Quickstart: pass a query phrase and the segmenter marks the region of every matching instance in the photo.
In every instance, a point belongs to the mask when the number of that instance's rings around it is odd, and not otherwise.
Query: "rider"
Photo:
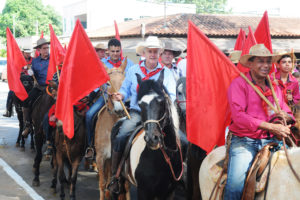
[[[137,88],[138,86],[136,74],[141,75],[142,79],[145,80],[149,79],[153,80],[157,80],[163,68],[164,70],[164,81],[163,83],[173,103],[176,98],[176,83],[172,73],[169,69],[165,67],[158,62],[160,53],[163,51],[163,47],[161,43],[158,38],[153,36],[149,36],[146,40],[139,48],[144,52],[145,60],[134,66],[130,68],[125,78],[119,91],[113,94],[113,99],[118,101],[125,100],[131,97],[130,108],[130,112],[131,119],[126,119],[122,125],[118,134],[112,143],[112,171],[113,177],[109,189],[113,192],[117,193],[118,189],[118,182],[115,176],[120,160],[128,138],[135,129],[141,120],[140,111],[137,100]]]
[[[90,108],[86,114],[86,122],[88,141],[88,147],[86,151],[85,157],[88,158],[92,158],[94,154],[93,145],[92,140],[93,142],[94,134],[94,128],[93,119],[95,115],[104,105],[105,104],[103,96],[101,95],[98,99]],[[104,58],[101,60],[105,65],[106,67],[111,68],[115,67],[117,68],[121,66],[122,62],[126,59],[121,57],[121,45],[120,41],[114,38],[114,39],[109,40],[108,44],[108,48],[109,56],[110,57]],[[125,71],[126,72],[133,64],[132,60],[127,59],[127,65]],[[105,91],[105,87],[106,85],[105,83],[102,87],[103,92]],[[99,90],[98,88],[92,93],[93,93]]]
[[[250,167],[257,152],[265,145],[271,142],[278,142],[277,138],[286,137],[290,134],[290,128],[287,126],[267,122],[275,115],[249,84],[241,77],[238,77],[233,80],[228,90],[228,100],[231,112],[231,123],[229,129],[232,134],[231,144],[229,150],[228,176],[225,188],[224,200],[240,200],[242,195],[247,172]],[[257,44],[250,48],[249,54],[241,56],[240,63],[250,69],[246,76],[266,97],[274,106],[274,101],[269,84],[267,81],[267,77],[274,61],[274,57],[266,47],[262,44]],[[290,110],[284,101],[280,88],[275,85],[277,84],[272,83],[277,95],[281,109],[283,109],[276,114],[285,118],[288,122],[293,121],[292,115]]]
[[[291,74],[293,69],[292,57],[294,57],[295,58],[293,53],[284,53],[277,56],[277,58],[278,70],[275,76],[277,80],[278,84],[282,91],[285,98],[286,103],[288,103],[288,105],[292,105],[297,104],[300,99],[299,86],[298,80]]]
[[[22,134],[25,138],[28,135],[32,128],[31,119],[31,114],[32,106],[36,99],[40,96],[42,92],[46,87],[47,86],[46,81],[47,74],[48,70],[49,58],[49,46],[50,42],[48,42],[43,38],[42,38],[37,41],[37,46],[33,47],[36,49],[40,52],[40,54],[37,58],[33,59],[31,68],[34,74],[34,76],[37,82],[32,90],[29,92],[28,97],[23,103],[23,111],[25,126],[25,128]]]
[[[164,50],[161,54],[160,56],[161,58],[161,63],[163,64],[171,70],[173,74],[176,81],[180,78],[180,74],[178,69],[175,63],[173,63],[173,59],[177,57],[181,54],[181,50],[173,46],[174,45],[170,42],[168,41],[164,43]]]

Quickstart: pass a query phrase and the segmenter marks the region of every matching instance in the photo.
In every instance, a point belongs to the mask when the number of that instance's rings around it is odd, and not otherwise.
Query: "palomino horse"
[[[47,93],[45,91],[36,101],[34,104],[32,112],[32,117],[34,132],[35,143],[36,149],[36,155],[34,160],[33,169],[34,173],[33,186],[39,186],[40,184],[39,176],[40,172],[40,165],[42,158],[43,154],[42,153],[42,147],[44,142],[45,136],[43,131],[42,122],[45,115],[48,111],[50,108],[55,102],[54,98]],[[52,88],[56,88],[57,89],[55,82],[51,82],[48,87],[47,89],[49,92],[49,89],[52,90]]]
[[[300,191],[300,182],[296,179],[289,166],[287,160],[284,150],[281,150],[274,153],[271,160],[271,170],[269,170],[269,181],[266,186],[265,190],[257,194],[255,199],[299,199]],[[222,168],[215,164],[224,159],[225,155],[225,147],[221,146],[213,150],[204,160],[201,166],[199,177],[200,186],[202,193],[202,199],[207,200],[209,199],[212,191],[221,172]],[[298,147],[287,150],[293,167],[298,175],[300,174],[300,148]],[[266,190],[267,194],[264,194]]]
[[[22,106],[22,102],[14,93],[13,98],[13,104],[15,105],[15,109],[17,114],[17,116],[19,123],[19,132],[18,137],[16,143],[16,147],[21,147],[21,151],[24,151],[25,149],[25,139],[23,135],[22,134],[24,127],[23,115]],[[34,80],[31,76],[23,74],[21,74],[21,81],[27,93],[33,88],[34,84]],[[33,151],[34,149],[33,132],[31,132],[31,145],[30,147]]]
[[[132,180],[132,183],[137,185],[138,199],[148,200],[157,199],[165,200],[166,199],[172,199],[175,188],[182,176],[183,170],[183,161],[179,136],[177,134],[179,124],[178,119],[178,114],[175,107],[171,101],[163,85],[164,73],[164,69],[160,74],[158,81],[150,80],[141,81],[141,76],[137,75],[139,87],[138,96],[138,103],[141,110],[141,119],[144,129],[133,144],[129,157],[130,162],[130,166],[126,165],[125,168],[131,169],[131,173],[128,173],[128,179]]]
[[[66,183],[70,183],[70,199],[75,200],[75,189],[77,178],[78,168],[83,157],[86,145],[86,132],[84,120],[85,110],[81,111],[77,111],[75,108],[74,113],[74,137],[71,139],[67,138],[63,132],[61,121],[57,122],[57,125],[55,135],[55,152],[56,152],[53,156],[53,163],[54,167],[53,174],[53,178],[51,187],[56,193],[57,176],[57,172],[59,172],[60,190],[60,195],[61,199],[65,199],[64,184]],[[64,171],[64,164],[66,164],[68,168],[69,172],[69,176],[67,181]]]
[[[120,117],[120,111],[124,111],[123,110],[119,102],[113,101],[110,96],[109,96],[103,109],[99,112],[95,130],[95,138],[96,160],[97,166],[99,174],[99,183],[100,199],[104,200],[104,198],[109,198],[109,191],[105,191],[108,185],[111,178],[111,130],[113,126],[117,121]],[[114,88],[111,86],[108,87],[107,92],[110,93],[114,92],[114,89],[119,90],[125,77],[125,70],[127,63],[125,60],[119,68],[106,69]],[[129,192],[127,192],[127,200],[129,197]]]

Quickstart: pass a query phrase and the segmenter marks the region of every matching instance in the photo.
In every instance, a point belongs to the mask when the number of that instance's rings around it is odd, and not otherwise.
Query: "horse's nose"
[[[144,139],[147,144],[150,140],[148,135],[145,135],[144,138]]]

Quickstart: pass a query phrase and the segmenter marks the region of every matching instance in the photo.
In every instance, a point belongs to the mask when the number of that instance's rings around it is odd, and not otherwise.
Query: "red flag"
[[[79,20],[77,20],[66,54],[64,62],[61,73],[61,77],[58,92],[56,107],[56,117],[63,122],[63,130],[68,138],[72,138],[74,134],[73,106],[76,102],[82,98],[87,95],[93,90],[103,84],[109,80],[109,76],[106,72],[104,67],[97,56],[95,51],[87,35]]]
[[[38,50],[35,50],[35,57],[34,55],[35,58],[39,56],[40,54]],[[44,37],[43,30],[41,33],[40,39]]]
[[[57,37],[56,36],[51,24],[49,24],[50,34],[50,59],[48,67],[47,77],[46,79],[46,83],[48,83],[48,80],[52,80],[52,78],[55,72],[57,71],[56,66],[59,66],[57,65],[62,64],[65,54],[65,50],[60,43]]]
[[[240,27],[240,31],[237,38],[235,45],[234,50],[242,50],[243,48],[243,46],[245,42],[246,38],[245,31],[241,28]]]
[[[120,37],[118,27],[116,22],[114,19],[115,31],[115,38],[120,41]],[[123,61],[122,49],[121,47],[121,52],[120,56]]]
[[[269,24],[268,15],[267,11],[265,11],[263,16],[256,29],[254,35],[256,39],[258,45],[259,44],[263,44],[269,49],[271,53],[273,53],[272,48],[271,36],[270,31]],[[270,73],[274,72],[275,68],[274,63],[270,72]]]
[[[7,27],[6,31],[7,43],[7,77],[9,88],[10,90],[14,91],[15,95],[22,101],[24,101],[28,96],[28,95],[20,79],[20,75],[23,67],[26,66],[27,63],[19,48],[17,43],[14,38],[9,28]]]
[[[224,145],[225,141],[225,128],[230,122],[230,115],[229,106],[227,100],[227,90],[232,80],[240,74],[237,69],[233,64],[225,55],[225,54],[216,47],[190,20],[189,22],[187,48],[187,121],[187,139],[194,144],[209,152],[213,149],[215,145]]]
[[[252,30],[250,26],[248,26],[249,32],[246,40],[242,50],[241,56],[242,56],[249,53],[250,48],[254,45],[257,44],[256,40],[253,34]],[[249,71],[249,68],[244,67],[242,64],[238,63],[237,67],[240,71],[244,73]]]

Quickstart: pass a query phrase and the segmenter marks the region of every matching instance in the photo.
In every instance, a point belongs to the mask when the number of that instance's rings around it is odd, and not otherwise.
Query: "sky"
[[[260,15],[266,10],[268,10],[269,15],[275,15],[279,13],[281,17],[300,17],[300,14],[298,4],[299,0],[284,0],[284,4],[282,0],[227,0],[228,4],[227,6],[228,8],[232,8],[233,13],[237,13],[246,12]],[[50,5],[54,7],[56,10],[62,14],[62,9],[64,5],[74,2],[78,1],[80,0],[42,0],[46,5]],[[5,3],[5,0],[0,0],[0,10],[2,11],[3,7]],[[100,0],[104,2],[106,1],[104,0]],[[123,0],[118,0],[121,1],[125,1]],[[129,6],[133,6],[135,5],[131,5]]]

